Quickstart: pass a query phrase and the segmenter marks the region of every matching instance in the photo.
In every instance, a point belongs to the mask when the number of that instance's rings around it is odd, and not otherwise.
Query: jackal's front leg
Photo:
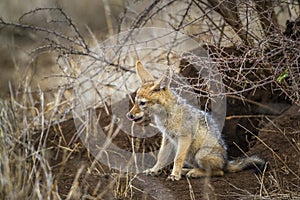
[[[156,164],[150,169],[145,170],[144,173],[146,173],[146,175],[149,175],[156,176],[160,174],[160,169],[164,167],[166,165],[165,161],[166,162],[172,151],[169,146],[169,140],[163,134],[161,146],[159,150],[159,152],[157,158]]]
[[[184,163],[185,160],[191,144],[192,138],[192,137],[188,135],[189,136],[178,136],[177,140],[177,144],[176,149],[177,149],[173,167],[171,175],[168,176],[168,180],[172,180],[172,181],[176,180],[177,181],[181,179],[181,173]]]

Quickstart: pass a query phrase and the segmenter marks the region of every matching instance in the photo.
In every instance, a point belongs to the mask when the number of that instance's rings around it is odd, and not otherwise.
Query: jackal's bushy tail
[[[249,157],[245,157],[234,160],[228,161],[227,165],[225,169],[228,172],[238,172],[247,169],[255,169],[256,172],[262,172],[266,162],[262,159],[256,156],[251,156]]]

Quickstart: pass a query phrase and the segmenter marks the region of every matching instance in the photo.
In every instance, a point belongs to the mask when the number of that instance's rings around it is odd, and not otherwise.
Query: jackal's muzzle
[[[126,114],[126,116],[129,120],[144,126],[145,125],[149,125],[147,124],[151,123],[151,120],[148,114],[141,110],[140,110],[138,106],[134,105],[132,109]]]
[[[143,118],[144,118],[143,114],[142,116],[136,116],[134,115],[130,112],[128,112],[127,115],[126,115],[129,120],[132,121],[137,122],[135,123],[140,123],[144,121]]]

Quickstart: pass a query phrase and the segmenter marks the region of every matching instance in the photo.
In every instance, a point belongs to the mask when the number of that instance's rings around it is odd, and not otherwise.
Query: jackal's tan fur
[[[134,106],[127,115],[129,119],[137,123],[141,122],[147,117],[153,115],[158,128],[163,134],[162,143],[158,155],[156,164],[152,168],[145,171],[146,175],[158,175],[160,170],[164,165],[170,150],[167,146],[170,142],[174,144],[176,151],[172,173],[167,179],[174,180],[179,180],[184,173],[188,177],[217,176],[222,176],[226,171],[231,172],[235,172],[240,171],[250,166],[262,166],[265,162],[258,157],[254,156],[232,161],[227,160],[226,146],[223,142],[219,128],[213,118],[206,112],[197,109],[186,103],[183,99],[179,97],[171,90],[169,86],[171,78],[167,76],[162,77],[161,79],[155,80],[152,76],[142,65],[140,61],[136,62],[136,71],[142,82],[141,86],[137,91],[137,93]],[[189,164],[193,168],[189,169],[183,168],[185,162]]]

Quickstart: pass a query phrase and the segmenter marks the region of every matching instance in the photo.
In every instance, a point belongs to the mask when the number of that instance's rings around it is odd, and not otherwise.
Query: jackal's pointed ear
[[[154,82],[153,90],[162,90],[169,89],[171,81],[171,69],[169,68],[163,76],[159,79]]]
[[[150,82],[155,80],[151,74],[143,67],[142,63],[138,60],[136,63],[136,71],[138,75],[142,82],[143,83]]]

